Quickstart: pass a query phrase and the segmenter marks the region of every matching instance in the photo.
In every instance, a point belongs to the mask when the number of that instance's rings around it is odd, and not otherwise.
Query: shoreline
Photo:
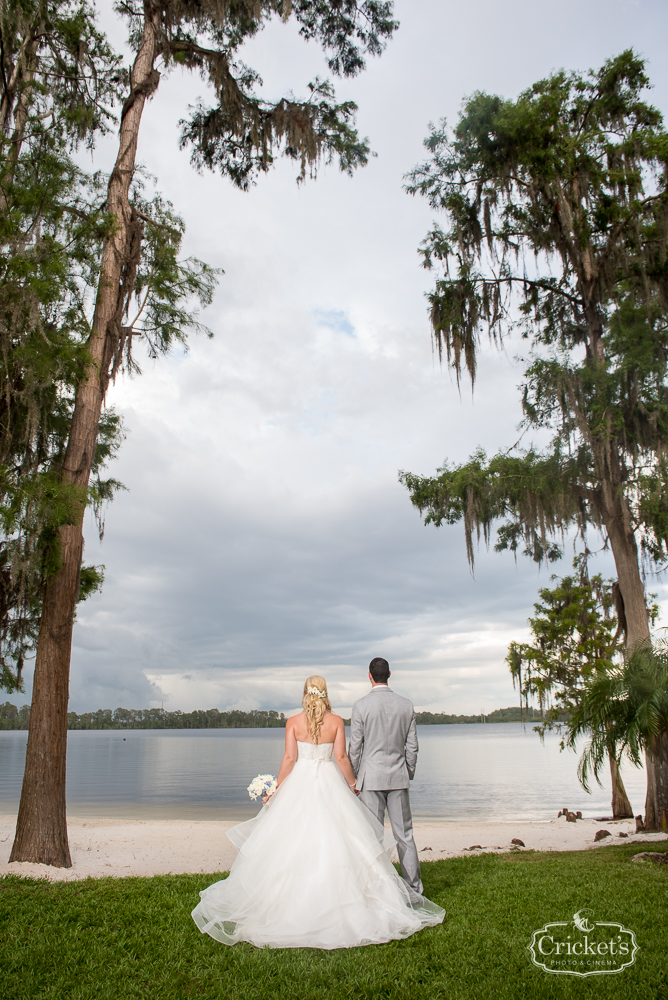
[[[238,821],[192,820],[88,818],[68,817],[68,829],[73,867],[67,870],[33,863],[8,863],[16,822],[16,815],[0,815],[0,875],[13,874],[59,881],[73,881],[84,878],[146,876],[165,874],[212,873],[227,871],[237,855],[225,833]],[[548,821],[512,820],[470,822],[416,819],[414,825],[415,839],[421,861],[467,856],[488,852],[503,853],[521,850],[552,851],[580,851],[620,842],[644,844],[668,839],[665,833],[635,833],[635,820],[583,819],[571,824],[562,817]],[[599,829],[607,829],[612,836],[595,843],[594,836]],[[512,845],[512,839],[522,840],[524,846]]]

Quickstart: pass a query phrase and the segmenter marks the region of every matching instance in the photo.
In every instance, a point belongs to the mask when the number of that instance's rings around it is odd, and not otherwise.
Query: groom
[[[371,691],[352,706],[349,758],[356,778],[360,799],[383,825],[386,807],[397,846],[399,859],[404,879],[416,892],[422,894],[423,889],[420,874],[420,864],[413,836],[411,812],[409,798],[409,781],[413,779],[418,751],[415,715],[413,704],[390,689],[387,682],[390,676],[389,663],[384,659],[376,656],[369,665],[369,676],[372,686]]]

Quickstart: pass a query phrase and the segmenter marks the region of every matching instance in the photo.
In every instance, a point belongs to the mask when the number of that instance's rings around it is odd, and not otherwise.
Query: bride
[[[304,685],[303,712],[286,722],[285,752],[278,776],[278,789],[255,818],[228,830],[228,836],[239,852],[228,877],[204,889],[192,916],[200,930],[228,946],[241,941],[272,948],[308,947],[331,949],[379,943],[407,937],[424,928],[443,922],[444,910],[412,890],[396,872],[389,858],[394,843],[384,847],[384,829],[356,796],[355,779],[345,748],[345,732],[342,718],[332,713],[324,678],[311,675]]]

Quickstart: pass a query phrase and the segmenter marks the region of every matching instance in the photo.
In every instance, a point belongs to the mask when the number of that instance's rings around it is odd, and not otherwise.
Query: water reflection
[[[250,801],[245,788],[257,773],[277,773],[282,753],[284,730],[73,731],[68,734],[68,809],[72,815],[144,818],[242,819],[257,813],[258,806]],[[417,774],[410,790],[415,817],[455,820],[523,819],[542,820],[553,818],[563,805],[589,816],[610,815],[610,780],[606,773],[603,790],[595,785],[590,796],[581,789],[576,778],[576,756],[570,752],[559,753],[557,736],[551,734],[542,745],[536,734],[518,724],[419,727],[420,751]],[[14,813],[18,806],[27,738],[25,732],[0,732],[0,812]],[[644,811],[645,773],[628,765],[622,772],[635,813]]]

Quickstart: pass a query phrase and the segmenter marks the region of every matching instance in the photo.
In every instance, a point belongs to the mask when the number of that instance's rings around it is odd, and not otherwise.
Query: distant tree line
[[[101,729],[214,729],[237,728],[284,728],[286,721],[284,714],[273,711],[254,710],[249,712],[238,710],[221,712],[217,709],[201,710],[185,713],[178,710],[171,712],[156,708],[140,710],[118,708],[114,711],[106,709],[84,714],[68,713],[68,730]]]
[[[416,721],[418,725],[469,724],[484,723],[497,723],[531,721],[533,709],[531,707],[522,709],[518,706],[508,707],[509,708],[498,709],[488,714],[480,713],[473,715],[453,715],[441,713],[420,712],[416,713]]]
[[[68,712],[68,730],[142,729],[208,729],[237,728],[279,728],[285,726],[286,719],[283,713],[255,710],[248,712],[237,710],[221,712],[217,709],[195,711],[188,713],[178,711],[170,712],[160,708],[137,710],[119,708],[115,710],[103,709],[78,715],[73,712]],[[8,702],[0,706],[0,730],[12,730],[29,729],[30,705],[24,705],[20,709]]]
[[[188,713],[178,711],[170,712],[160,708],[137,710],[119,708],[115,710],[103,709],[78,715],[73,712],[68,713],[68,730],[138,729],[216,729],[239,728],[284,728],[287,720],[283,712],[254,710],[248,712],[237,710],[222,712],[217,709],[198,710]],[[440,713],[421,712],[416,714],[417,725],[468,724],[480,723],[517,722],[529,719],[526,708],[521,718],[519,706],[499,709],[487,715],[451,715]],[[26,704],[19,708],[12,703],[0,704],[0,730],[25,730],[29,728],[30,706]],[[346,718],[345,723],[349,726],[350,720]]]
[[[29,726],[30,712],[30,706],[26,704],[20,708],[8,702],[0,706],[0,730],[28,730]]]

